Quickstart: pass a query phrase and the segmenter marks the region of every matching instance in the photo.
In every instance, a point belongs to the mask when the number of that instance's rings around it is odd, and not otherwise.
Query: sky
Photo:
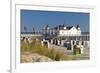
[[[32,32],[34,26],[35,31],[41,31],[39,30],[43,29],[43,27],[47,25],[52,28],[59,25],[64,24],[68,26],[75,26],[76,28],[77,24],[80,26],[82,32],[89,32],[89,13],[84,13],[80,12],[82,13],[76,12],[62,12],[58,11],[60,12],[56,11],[46,11],[32,10],[21,10],[21,32],[25,31],[24,30],[23,28],[26,27],[28,32]]]

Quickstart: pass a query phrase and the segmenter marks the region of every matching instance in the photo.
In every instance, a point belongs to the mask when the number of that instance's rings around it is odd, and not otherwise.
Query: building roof
[[[55,30],[59,29],[60,30],[69,30],[74,26],[70,26],[61,25],[54,27]],[[65,26],[66,29],[64,29]]]
[[[70,26],[66,28],[68,29],[69,30],[74,26]]]

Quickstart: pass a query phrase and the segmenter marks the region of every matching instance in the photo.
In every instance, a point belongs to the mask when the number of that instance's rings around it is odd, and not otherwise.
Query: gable
[[[76,27],[73,26],[69,31],[77,31]]]

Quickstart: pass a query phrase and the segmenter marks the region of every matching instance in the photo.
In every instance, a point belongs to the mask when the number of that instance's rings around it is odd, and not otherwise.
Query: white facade
[[[60,30],[59,30],[58,34],[60,35],[58,36],[77,36],[81,35],[81,31],[79,27],[77,30],[77,28],[73,26],[71,29],[66,29],[68,28]]]

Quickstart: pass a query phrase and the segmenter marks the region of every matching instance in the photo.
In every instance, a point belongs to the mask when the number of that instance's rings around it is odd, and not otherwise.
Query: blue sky
[[[77,23],[79,25],[83,33],[84,32],[89,32],[89,13],[85,13],[73,12],[65,12],[51,11],[44,11],[30,10],[21,10],[21,29],[23,32],[23,28],[24,26],[27,27],[27,31],[30,32],[32,32],[32,28],[34,27],[36,31],[41,30],[45,25],[49,25],[51,27],[57,26],[63,24],[70,26],[77,26]]]

